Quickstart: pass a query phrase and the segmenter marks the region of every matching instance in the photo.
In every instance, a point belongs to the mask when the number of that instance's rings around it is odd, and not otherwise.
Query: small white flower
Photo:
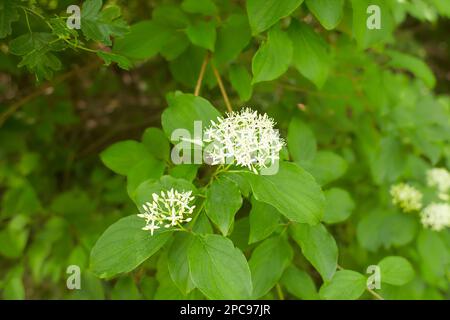
[[[206,130],[204,141],[212,143],[206,151],[207,155],[211,158],[211,165],[217,164],[234,163],[239,166],[246,167],[256,173],[261,169],[274,164],[279,158],[279,153],[284,145],[284,141],[280,136],[278,130],[274,129],[275,121],[265,114],[261,115],[249,108],[246,108],[241,111],[228,113],[225,118],[218,118],[216,122],[212,120],[210,127]]]
[[[190,205],[191,201],[193,201],[195,197],[191,196],[192,191],[184,192],[180,192],[172,188],[165,192],[161,190],[160,194],[154,193],[151,196],[153,202],[147,202],[143,205],[144,213],[138,214],[138,217],[145,219],[146,225],[141,229],[146,230],[150,230],[152,236],[155,230],[162,227],[169,228],[178,224],[191,221],[191,218],[186,216],[192,215],[195,205]]]
[[[437,188],[439,193],[438,196],[440,199],[445,201],[449,200],[449,197],[448,192],[450,189],[450,172],[443,168],[434,168],[427,171],[427,182],[428,186]]]
[[[425,208],[421,213],[421,221],[424,226],[436,231],[439,231],[447,227],[450,227],[450,205],[445,203],[432,203]]]
[[[390,193],[392,197],[392,203],[398,206],[405,212],[417,211],[421,209],[422,205],[422,197],[423,197],[422,193],[413,187],[407,184],[403,183],[399,183],[399,184],[391,186]]]

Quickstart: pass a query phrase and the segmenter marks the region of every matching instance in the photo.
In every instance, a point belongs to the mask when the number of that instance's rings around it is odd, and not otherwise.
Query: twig
[[[384,298],[373,290],[367,287],[366,286],[367,291],[373,295],[376,299],[380,300],[384,300]]]
[[[59,76],[52,80],[42,85],[37,89],[28,95],[20,99],[16,102],[10,105],[8,109],[0,115],[0,128],[4,124],[7,119],[13,114],[22,106],[30,101],[43,94],[47,89],[60,83],[72,77],[81,72],[85,72],[94,69],[100,65],[100,61],[96,59],[95,63],[88,64],[82,68],[75,68],[68,72]]]
[[[209,60],[209,51],[205,56],[201,68],[196,85],[194,93],[195,96],[198,96],[200,93],[202,83],[206,68],[207,65]]]
[[[211,65],[212,69],[217,81],[221,92],[227,108],[228,112],[232,112],[232,108],[227,94],[221,78],[219,73],[217,69],[213,63],[211,63]]]
[[[276,286],[277,293],[279,298],[279,300],[285,300],[283,292],[281,286],[280,287],[279,283],[277,283]]]

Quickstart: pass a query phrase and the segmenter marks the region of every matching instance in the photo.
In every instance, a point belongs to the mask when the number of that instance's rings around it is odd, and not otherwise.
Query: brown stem
[[[225,102],[228,112],[232,112],[232,108],[226,91],[219,73],[217,69],[213,63],[211,63],[211,66],[217,81],[222,95]]]
[[[194,93],[195,96],[198,96],[200,93],[201,87],[205,72],[209,59],[209,51],[205,56],[201,68],[197,81]]]

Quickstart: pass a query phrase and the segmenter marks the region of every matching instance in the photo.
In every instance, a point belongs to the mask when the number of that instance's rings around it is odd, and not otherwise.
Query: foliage
[[[329,0],[200,0],[164,0],[141,2],[86,0],[81,5],[80,29],[71,29],[66,26],[68,1],[0,0],[0,271],[0,293],[4,299],[47,298],[94,299],[384,299],[447,299],[450,292],[450,240],[448,228],[438,231],[425,227],[416,214],[403,212],[391,202],[390,189],[393,184],[407,182],[419,185],[427,201],[435,198],[437,190],[427,187],[426,171],[432,168],[450,168],[450,97],[444,94],[438,71],[430,69],[425,44],[409,25],[446,31],[450,8],[445,1]],[[190,147],[183,151],[193,157],[204,149],[197,134],[227,112],[239,110],[244,104],[274,119],[284,141],[277,172],[269,176],[234,165],[178,164],[173,156],[180,139],[174,132],[190,133]],[[181,225],[162,226],[153,233],[142,229],[146,222],[138,216],[152,201],[152,195],[173,189],[193,193],[195,204],[192,219]],[[65,286],[69,264],[81,267],[81,290],[70,290]],[[381,30],[369,30],[366,24],[369,4],[381,7]],[[369,289],[367,268],[373,264],[380,268],[381,288]]]

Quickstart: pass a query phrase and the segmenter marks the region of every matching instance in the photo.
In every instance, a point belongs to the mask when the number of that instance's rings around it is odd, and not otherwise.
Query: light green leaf
[[[287,140],[288,148],[293,160],[302,163],[305,161],[312,161],[315,157],[317,149],[317,143],[314,134],[308,125],[307,126],[304,122],[297,118],[293,118],[289,124]]]
[[[366,287],[366,278],[361,274],[357,272],[349,270],[343,270],[341,271],[337,271],[332,279],[328,282],[324,283],[320,289],[319,293],[321,298],[327,300],[355,300],[359,298],[363,293]]]
[[[293,20],[289,29],[289,36],[292,42],[293,48],[293,57],[292,62],[296,69],[305,77],[314,83],[319,89],[323,86],[327,80],[331,64],[331,60],[328,45],[313,29],[304,23]]]
[[[172,232],[166,229],[162,231],[157,230],[152,237],[149,231],[141,230],[145,225],[145,221],[136,215],[132,215],[121,219],[108,228],[97,241],[91,252],[90,261],[90,270],[98,276],[102,278],[109,278],[121,273],[130,272],[155,253],[167,242]]]
[[[223,299],[247,299],[251,297],[252,291],[251,273],[247,262],[244,255],[239,249],[235,248],[232,242],[227,238],[217,235],[198,235],[194,240],[188,251],[189,265],[192,280],[197,288],[210,299],[216,300]]]
[[[140,293],[132,277],[123,277],[119,279],[118,279],[113,288],[111,294],[111,299],[114,300],[138,300],[142,298]]]
[[[226,64],[235,60],[241,52],[248,44],[251,38],[251,33],[247,18],[244,14],[231,14],[224,22],[218,30],[217,37],[216,47],[214,55],[214,60],[219,64]]]
[[[150,152],[155,158],[160,160],[167,161],[170,157],[170,145],[168,140],[164,133],[161,129],[157,128],[151,128],[146,129],[143,134],[141,140],[143,144],[147,147]]]
[[[248,243],[250,244],[264,239],[271,235],[275,229],[279,226],[280,214],[273,206],[267,204],[256,200],[252,197],[252,207],[249,216],[250,230]]]
[[[97,51],[97,55],[104,60],[105,65],[108,66],[113,62],[117,63],[117,65],[121,68],[125,70],[129,70],[132,66],[132,62],[126,57],[112,52],[101,51]]]
[[[244,66],[240,65],[232,65],[229,70],[229,76],[231,84],[238,93],[240,98],[243,102],[247,101],[251,98],[252,94],[252,86],[251,82],[252,80],[250,74]]]
[[[206,213],[213,223],[215,223],[224,236],[227,236],[234,221],[234,217],[242,204],[242,200],[239,188],[233,181],[225,177],[220,177],[216,180],[214,180],[207,190],[205,204],[205,209]]]
[[[312,278],[305,271],[301,270],[294,266],[289,266],[285,271],[282,277],[281,282],[286,289],[290,293],[296,297],[303,300],[318,300],[319,298],[316,286]]]
[[[18,265],[18,266],[11,268],[4,278],[3,288],[2,292],[2,296],[4,300],[22,300],[26,298],[24,282],[23,280],[24,268],[22,265]]]
[[[99,41],[106,45],[110,46],[112,43],[110,38],[113,36],[124,36],[129,30],[129,28],[124,20],[120,18],[121,12],[120,7],[114,5],[108,6],[101,10],[102,6],[102,0],[85,0],[81,10],[81,30],[86,38],[92,40]]]
[[[392,33],[395,26],[391,11],[387,3],[388,0],[351,0],[353,11],[352,27],[353,35],[357,42],[360,49],[365,49],[371,46],[392,41]],[[375,6],[379,7],[380,29],[369,29],[367,26],[368,22],[372,22],[372,18],[376,18],[378,11],[374,13],[367,13],[367,11],[370,6]]]
[[[169,108],[164,111],[161,117],[162,125],[164,131],[169,138],[176,129],[185,129],[189,131],[191,139],[194,139],[194,121],[200,121],[203,129],[210,125],[210,122],[221,116],[219,112],[205,99],[200,97],[197,97],[191,94],[176,93],[172,96],[168,97]],[[196,139],[202,139],[201,135]]]
[[[303,3],[303,0],[263,0],[265,1],[257,0],[247,0],[247,12],[249,19],[250,25],[252,30],[252,34],[255,35],[271,27],[281,19],[289,15],[298,7]]]
[[[308,8],[325,28],[325,29],[330,30],[336,28],[340,21],[343,15],[344,6],[345,0],[306,0],[306,4]]]
[[[378,264],[381,272],[380,277],[381,282],[387,283],[392,285],[401,286],[406,284],[411,281],[414,277],[415,272],[408,260],[402,257],[398,256],[390,256],[382,259]]]
[[[311,224],[316,224],[321,220],[325,200],[322,191],[311,175],[294,163],[281,162],[278,172],[274,175],[258,175],[251,173],[243,173],[242,175],[250,182],[254,195],[257,200],[271,205],[292,221]]]
[[[159,179],[163,175],[165,168],[164,163],[151,156],[141,160],[138,164],[134,165],[127,175],[127,191],[131,198],[132,197],[137,187],[142,183],[147,180],[152,179]]]
[[[292,43],[287,34],[281,30],[279,26],[275,26],[269,30],[267,41],[263,43],[255,54],[252,61],[253,84],[258,82],[274,80],[286,72],[291,62],[293,52]]]
[[[312,174],[316,180],[320,185],[324,185],[337,179],[344,175],[347,170],[348,165],[344,158],[335,153],[327,151],[319,151],[316,155],[315,159],[311,162],[302,163],[306,170]]]
[[[152,156],[145,146],[141,143],[131,140],[126,140],[114,144],[110,146],[100,154],[100,158],[107,167],[113,171],[119,174],[126,175],[130,172],[132,168],[143,160],[147,158],[152,158]]]
[[[130,32],[123,37],[116,40],[113,48],[113,52],[127,57],[134,60],[143,60],[148,59],[156,55],[163,48],[171,34],[170,29],[151,20],[144,20],[135,24],[130,27]]]
[[[168,269],[171,277],[173,281],[184,295],[188,294],[193,288],[194,290],[194,285],[190,277],[189,265],[188,256],[188,251],[190,246],[194,240],[193,234],[185,233],[179,233],[174,236],[174,239],[168,251],[167,259],[168,265]]]
[[[396,68],[404,69],[411,72],[418,78],[422,79],[426,85],[430,88],[434,87],[436,83],[436,79],[433,72],[425,62],[420,59],[408,54],[407,54],[392,50],[389,50],[385,53],[392,59],[389,61],[389,65]]]
[[[0,254],[7,258],[12,259],[19,258],[22,254],[24,250],[28,240],[29,232],[25,225],[28,223],[28,218],[23,215],[16,215],[8,224],[4,230],[0,230]]]
[[[296,224],[291,226],[291,235],[301,248],[303,254],[319,273],[326,282],[331,279],[335,273],[337,267],[338,249],[334,238],[323,225],[310,226],[306,224]]]
[[[278,282],[287,266],[290,264],[293,256],[293,252],[287,240],[279,235],[268,239],[263,242],[255,248],[249,261],[249,266],[252,274],[253,292],[253,299],[258,299],[267,293]]]
[[[339,188],[332,188],[324,192],[326,201],[325,206],[323,221],[330,224],[335,223],[341,222],[347,219],[351,214],[355,206],[355,204],[350,195],[347,191]]]
[[[216,26],[214,21],[200,21],[195,24],[189,25],[187,29],[186,28],[186,33],[188,37],[193,44],[211,51],[214,51],[216,39]]]

